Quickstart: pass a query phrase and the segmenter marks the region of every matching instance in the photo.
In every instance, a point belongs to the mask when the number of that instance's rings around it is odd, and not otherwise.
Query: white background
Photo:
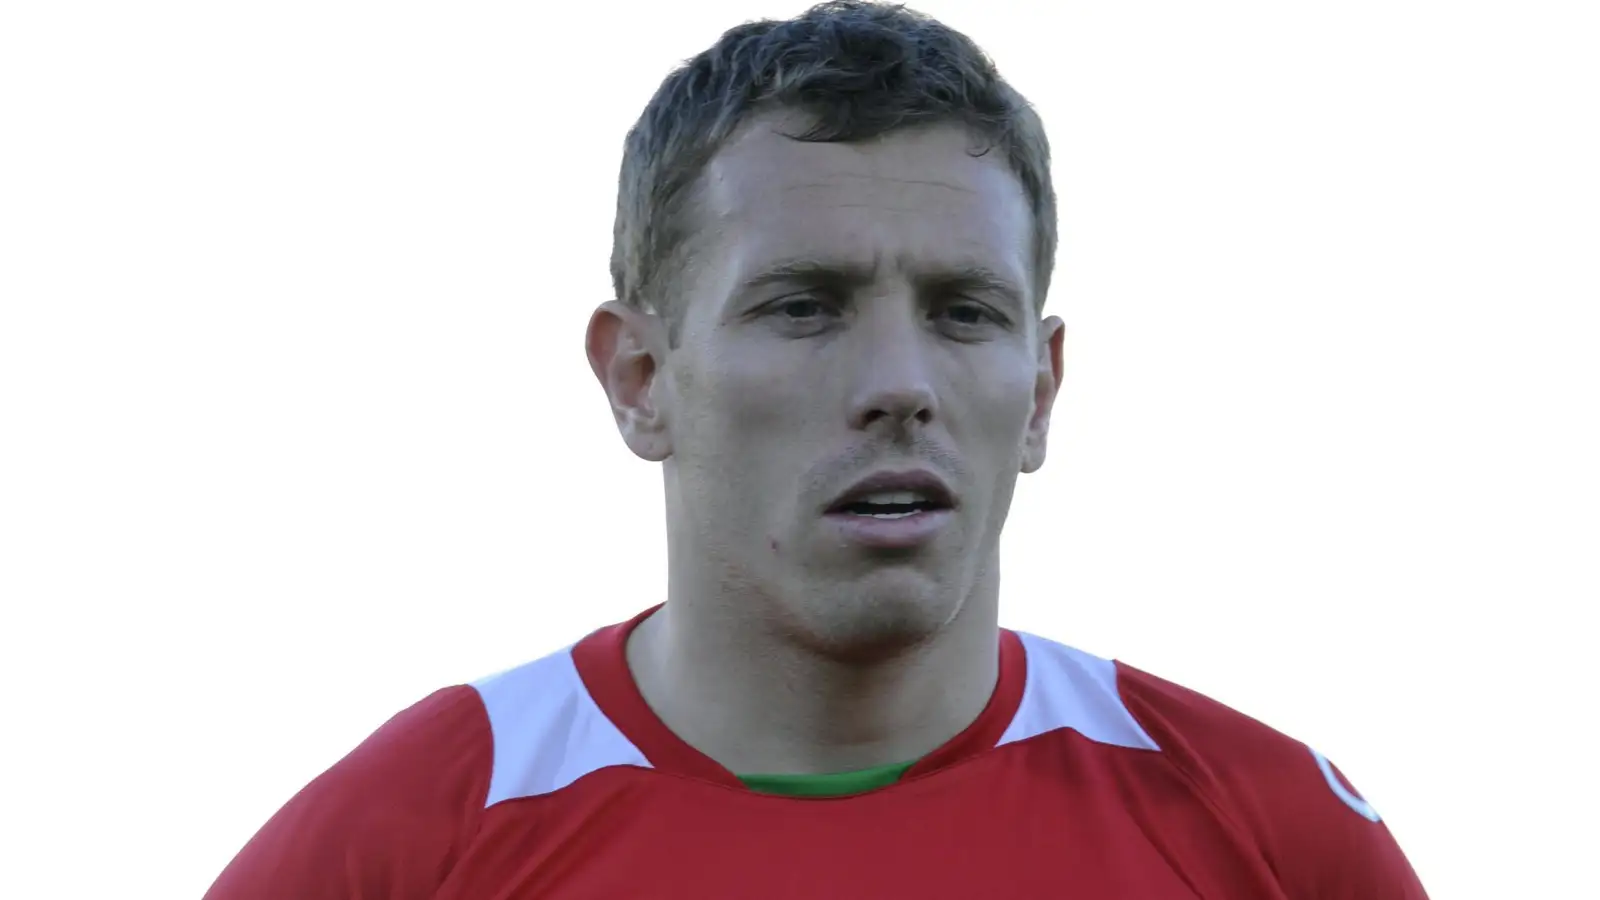
[[[607,260],[621,137],[668,69],[744,18],[798,12],[798,2],[425,4],[318,1],[263,3],[15,3],[0,13],[0,655],[4,700],[3,895],[25,898],[196,897],[277,806],[390,715],[428,692],[550,651],[661,599],[663,548],[659,473],[625,453],[581,353],[589,310],[609,295]],[[1597,255],[1600,235],[1594,6],[1530,2],[926,2],[921,5],[984,44],[1050,125],[1062,204],[1062,249],[1051,309],[1068,320],[1067,371],[1049,466],[1022,485],[1006,540],[1005,622],[1122,659],[1202,690],[1324,750],[1380,808],[1436,898],[1566,897],[1592,883],[1592,632],[1578,626],[1600,595]]]

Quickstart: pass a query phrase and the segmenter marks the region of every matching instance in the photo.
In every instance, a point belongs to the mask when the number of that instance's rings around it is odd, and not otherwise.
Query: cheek
[[[698,398],[690,398],[740,439],[759,444],[774,437],[770,432],[773,427],[797,417],[796,401],[801,395],[796,380],[777,377],[770,361],[732,359],[701,373]]]
[[[786,449],[795,447],[796,429],[807,417],[795,404],[804,397],[795,381],[773,377],[772,366],[738,359],[724,359],[679,373],[674,379],[676,412],[673,430],[674,450],[680,461],[706,470],[707,478],[731,485],[763,480],[763,471],[781,465]]]
[[[695,482],[691,489],[709,525],[725,542],[776,557],[783,549],[778,539],[789,530],[803,491],[798,479],[811,461],[806,455],[816,449],[815,441],[807,442],[805,413],[795,407],[805,399],[794,381],[773,379],[770,367],[725,367],[701,370],[681,395],[687,415],[682,441],[674,437],[680,471]]]
[[[993,367],[986,372],[969,372],[968,384],[982,386],[978,391],[970,391],[974,437],[989,444],[1005,448],[1005,452],[1019,451],[1033,412],[1036,377],[1033,368],[1013,364]]]

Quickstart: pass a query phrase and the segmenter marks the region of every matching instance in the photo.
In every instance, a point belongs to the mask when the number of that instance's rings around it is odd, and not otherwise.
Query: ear
[[[1064,322],[1053,315],[1041,322],[1033,410],[1025,435],[1021,470],[1025,473],[1035,472],[1041,468],[1045,460],[1049,427],[1053,406],[1061,386],[1063,366]]]
[[[586,333],[586,350],[591,369],[607,395],[616,423],[626,444],[640,458],[654,462],[664,461],[672,454],[665,414],[656,401],[656,376],[664,362],[666,346],[664,322],[657,316],[616,301],[601,304],[590,318]]]

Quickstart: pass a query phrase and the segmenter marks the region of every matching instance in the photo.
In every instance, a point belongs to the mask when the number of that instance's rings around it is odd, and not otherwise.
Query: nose
[[[915,314],[866,316],[872,320],[858,322],[856,352],[860,354],[850,412],[852,426],[860,430],[916,424],[925,427],[937,418],[938,404],[924,328],[920,328]]]

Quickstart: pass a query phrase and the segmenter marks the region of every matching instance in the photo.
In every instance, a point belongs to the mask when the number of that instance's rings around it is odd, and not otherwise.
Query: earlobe
[[[666,417],[656,395],[656,375],[663,361],[662,322],[658,317],[618,302],[612,301],[601,305],[591,317],[586,334],[586,350],[590,367],[606,394],[620,433],[631,450],[641,458],[658,463],[671,455],[670,437],[666,425]]]
[[[1038,362],[1036,373],[1033,410],[1024,439],[1021,470],[1025,473],[1037,472],[1043,465],[1046,457],[1048,433],[1053,406],[1061,386],[1063,369],[1064,323],[1057,317],[1050,317],[1041,323]]]

